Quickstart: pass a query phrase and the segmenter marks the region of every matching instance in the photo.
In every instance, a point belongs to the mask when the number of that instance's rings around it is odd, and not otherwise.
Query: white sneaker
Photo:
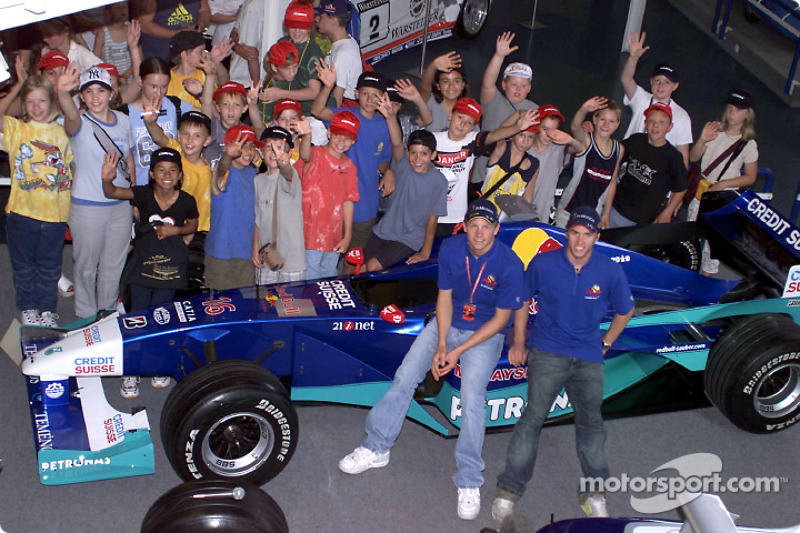
[[[477,518],[479,514],[481,505],[480,500],[480,488],[458,488],[458,503],[457,510],[459,518],[466,520],[473,520]]]
[[[123,376],[121,380],[120,390],[120,394],[123,398],[128,399],[136,399],[139,395],[139,390],[140,376]]]
[[[47,327],[54,328],[60,327],[57,322],[59,317],[56,313],[45,311],[40,314],[40,324]]]
[[[168,387],[171,382],[170,376],[154,376],[151,380],[151,386],[154,388],[164,388]]]
[[[59,279],[57,285],[59,294],[63,297],[70,297],[74,296],[74,286],[71,280],[62,274]]]
[[[495,497],[492,506],[492,516],[495,521],[502,524],[505,518],[512,514],[515,502],[505,498],[499,497]]]
[[[595,518],[605,518],[609,516],[607,509],[606,500],[603,494],[595,493],[588,494],[580,494],[580,505],[581,509],[588,517]]]
[[[41,325],[41,320],[40,315],[38,310],[34,309],[29,309],[21,312],[21,321],[22,325]]]
[[[344,457],[339,463],[339,469],[343,472],[349,474],[359,474],[369,469],[385,467],[389,462],[390,456],[390,452],[376,453],[362,446],[357,448],[350,454]]]

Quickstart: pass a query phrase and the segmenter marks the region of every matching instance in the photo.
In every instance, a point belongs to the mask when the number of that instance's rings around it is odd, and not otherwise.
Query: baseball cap
[[[116,66],[110,63],[98,63],[96,66],[104,69],[112,76],[119,78],[121,77],[118,70]]]
[[[497,223],[499,219],[499,215],[496,207],[491,201],[481,198],[470,203],[467,210],[465,221],[469,221],[478,218],[482,218],[486,220],[491,224]]]
[[[213,100],[216,101],[222,94],[227,93],[233,93],[243,95],[246,99],[247,93],[245,87],[241,84],[237,82],[230,81],[220,86],[214,91],[213,96]]]
[[[528,65],[524,63],[519,62],[515,62],[508,65],[504,71],[503,76],[504,79],[509,76],[518,77],[526,79],[532,79],[533,73],[532,68]]]
[[[651,112],[656,111],[660,111],[665,113],[669,116],[670,122],[672,119],[672,111],[669,105],[661,102],[653,102],[644,112],[644,116],[647,117]]]
[[[241,138],[243,142],[253,141],[259,148],[263,146],[263,142],[262,142],[256,138],[254,129],[247,125],[241,124],[237,124],[228,129],[224,138],[224,143],[226,144],[237,139],[241,133]]]
[[[344,135],[355,141],[357,140],[358,132],[360,125],[360,120],[352,112],[345,110],[340,110],[332,118],[330,124],[330,133],[340,135]]]
[[[191,110],[185,113],[182,113],[178,123],[179,130],[181,126],[187,120],[191,122],[199,123],[205,126],[209,134],[211,133],[211,120],[208,116],[201,112],[195,110]]]
[[[335,16],[341,16],[350,14],[350,4],[345,0],[323,0],[315,10],[315,15],[320,15],[324,13]]]
[[[426,147],[433,151],[436,151],[437,143],[435,136],[429,131],[423,129],[419,129],[410,133],[407,143],[408,147],[415,145],[421,145]]]
[[[569,228],[576,224],[584,225],[588,230],[593,233],[599,231],[600,216],[598,214],[595,209],[588,206],[581,206],[572,210],[566,228]]]
[[[287,109],[296,111],[300,115],[302,116],[302,109],[300,104],[295,100],[286,98],[278,101],[274,104],[273,109],[273,118],[277,118],[281,113]]]
[[[736,89],[731,91],[727,100],[726,103],[734,106],[740,109],[747,109],[752,108],[752,95],[748,92],[740,89]]]
[[[52,50],[43,55],[38,62],[38,68],[47,70],[56,68],[61,66],[65,67],[69,65],[69,60],[67,56],[61,52],[56,50]]]
[[[482,114],[482,108],[478,102],[471,98],[461,98],[454,103],[453,112],[458,112],[471,117],[477,122],[479,122]]]
[[[109,90],[112,90],[111,79],[110,74],[104,69],[98,66],[94,66],[81,71],[79,90],[82,91],[91,84],[98,84],[103,86]]]
[[[655,66],[651,77],[662,75],[666,76],[671,81],[676,83],[679,82],[678,74],[676,69],[672,66],[666,63],[662,63]]]
[[[370,71],[366,72],[362,72],[358,79],[356,87],[356,90],[367,87],[372,87],[384,93],[387,89],[387,79],[381,74],[374,71]]]
[[[182,172],[182,162],[180,154],[178,151],[171,148],[160,148],[150,155],[150,170],[153,171],[157,163],[164,161],[175,163]]]
[[[294,144],[292,140],[292,136],[290,132],[283,128],[278,126],[273,126],[265,129],[262,133],[260,137],[262,142],[268,139],[281,139],[285,140],[290,147],[293,148]]]
[[[539,120],[541,121],[547,118],[554,117],[558,118],[560,122],[565,122],[565,118],[558,108],[553,105],[549,104],[541,105],[537,110],[539,114]]]
[[[299,54],[295,45],[290,41],[278,41],[270,47],[268,54],[270,64],[277,66],[284,66],[290,62],[287,56],[291,54],[295,57],[291,64],[299,62]]]
[[[304,2],[295,0],[290,3],[285,11],[284,22],[284,27],[291,29],[300,29],[309,30],[313,29],[314,23],[314,8],[312,4],[308,2]]]
[[[181,52],[191,50],[201,45],[205,46],[205,38],[200,32],[191,30],[183,30],[172,36],[169,41],[169,50],[171,57],[177,57]]]
[[[404,99],[400,94],[398,90],[394,85],[394,80],[390,80],[386,80],[387,85],[386,88],[386,92],[392,102],[403,103]]]

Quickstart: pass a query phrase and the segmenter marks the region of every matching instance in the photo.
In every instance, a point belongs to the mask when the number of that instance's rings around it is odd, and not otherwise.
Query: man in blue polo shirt
[[[521,307],[523,264],[508,246],[494,239],[499,230],[498,213],[494,204],[486,200],[478,200],[470,204],[465,220],[465,234],[449,238],[442,243],[439,254],[438,296],[435,321],[431,321],[416,339],[396,373],[390,389],[371,410],[366,420],[367,437],[360,447],[340,461],[339,468],[347,474],[357,474],[369,469],[383,467],[389,463],[390,450],[399,434],[415,390],[430,368],[435,380],[443,379],[460,361],[461,381],[461,428],[455,450],[455,458],[458,470],[453,480],[458,489],[458,516],[468,521],[477,518],[480,510],[480,490],[484,465],[481,455],[485,429],[487,385],[499,359],[504,340],[503,330],[508,324],[512,311]]]
[[[558,393],[565,387],[574,411],[577,450],[584,477],[608,479],[609,470],[604,451],[605,435],[601,410],[603,395],[603,357],[622,332],[633,313],[634,303],[627,280],[621,267],[603,255],[592,253],[599,236],[599,215],[591,207],[580,207],[572,211],[566,230],[567,246],[535,257],[526,270],[523,295],[525,302],[533,298],[538,306],[538,313],[527,342],[525,338],[529,306],[522,307],[514,316],[514,340],[507,359],[512,365],[521,366],[528,360],[528,403],[514,430],[509,444],[505,471],[499,476],[492,512],[493,517],[499,522],[512,513],[514,504],[523,494],[532,476],[541,428]],[[603,493],[582,493],[580,497],[581,507],[588,516],[608,516]],[[605,334],[599,327],[610,306],[616,312]]]

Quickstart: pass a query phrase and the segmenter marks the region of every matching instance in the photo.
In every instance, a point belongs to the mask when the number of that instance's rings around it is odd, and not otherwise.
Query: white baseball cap
[[[532,79],[533,73],[532,68],[528,65],[524,63],[516,62],[508,65],[505,70],[503,76],[504,79],[510,76],[523,78],[526,79]]]
[[[98,66],[93,66],[93,67],[83,70],[80,76],[80,83],[79,90],[82,90],[86,87],[94,83],[95,83],[105,86],[107,89],[112,90],[111,77],[107,70]]]

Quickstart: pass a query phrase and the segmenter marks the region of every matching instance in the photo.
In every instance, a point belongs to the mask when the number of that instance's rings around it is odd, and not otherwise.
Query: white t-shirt
[[[103,61],[87,48],[79,44],[73,40],[70,43],[70,48],[67,55],[69,61],[77,63],[80,67],[82,71]],[[42,56],[51,50],[50,49],[46,47],[42,49]]]
[[[623,100],[624,104],[630,107],[632,111],[632,118],[624,137],[626,139],[635,133],[640,133],[645,132],[645,122],[644,111],[651,105],[652,99],[652,94],[638,85],[632,100],[625,96]],[[672,129],[666,136],[666,140],[674,146],[690,145],[693,141],[690,116],[685,110],[672,99],[668,102],[673,114],[673,125]]]
[[[216,14],[229,15],[234,15],[245,0],[209,0],[209,7],[212,15]],[[216,24],[212,41],[212,45],[220,42],[225,38],[229,37],[236,21],[227,23]]]
[[[289,4],[289,0],[270,0],[247,0],[243,5],[234,27],[238,30],[239,43],[255,47],[259,50],[260,77],[263,82],[265,75],[263,60],[269,49],[283,34],[282,22],[285,11]],[[250,78],[248,66],[248,62],[234,52],[231,57],[230,80],[238,82],[248,87]],[[254,83],[259,80],[253,80]]]
[[[332,45],[330,53],[326,58],[326,63],[335,65],[336,76],[337,78],[336,85],[344,89],[344,98],[356,100],[355,91],[358,79],[362,72],[362,63],[360,49],[357,42],[351,37],[334,42]]]
[[[467,134],[465,138],[456,142],[449,138],[448,131],[432,133],[436,139],[438,156],[434,163],[448,181],[447,205],[447,215],[438,218],[438,222],[451,224],[463,222],[467,208],[469,174],[475,160],[475,156],[471,146],[479,133],[474,131]]]

